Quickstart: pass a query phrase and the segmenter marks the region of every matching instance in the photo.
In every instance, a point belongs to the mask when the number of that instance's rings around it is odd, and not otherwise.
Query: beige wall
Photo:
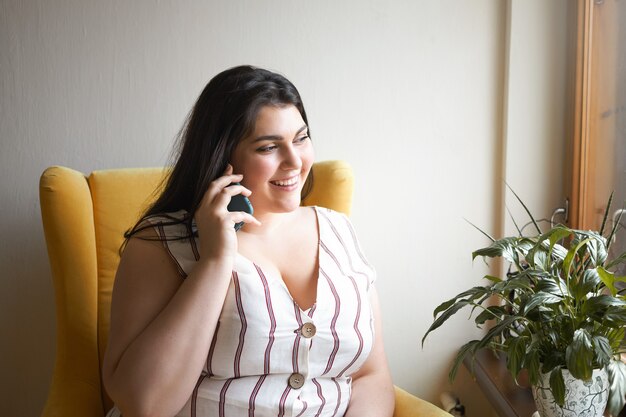
[[[437,404],[440,391],[454,389],[469,409],[468,416],[485,416],[491,411],[465,372],[452,388],[445,377],[455,350],[475,332],[471,323],[460,316],[432,335],[422,350],[420,342],[436,304],[477,282],[487,270],[480,261],[472,265],[470,252],[487,242],[462,219],[466,218],[492,232],[502,230],[502,178],[506,178],[545,217],[558,200],[560,152],[563,142],[563,85],[558,75],[564,67],[564,2],[479,0],[407,1],[382,2],[373,0],[317,1],[139,1],[1,0],[0,5],[0,272],[0,325],[1,415],[38,416],[44,401],[53,366],[55,333],[53,294],[39,211],[37,188],[39,174],[50,164],[66,165],[87,172],[94,169],[164,164],[172,139],[207,79],[229,66],[249,63],[281,71],[299,87],[307,108],[318,159],[345,159],[353,165],[357,180],[353,218],[368,258],[377,267],[388,354],[396,384]],[[531,187],[523,177],[529,165],[534,173]],[[520,149],[532,153],[532,161],[520,158]]]

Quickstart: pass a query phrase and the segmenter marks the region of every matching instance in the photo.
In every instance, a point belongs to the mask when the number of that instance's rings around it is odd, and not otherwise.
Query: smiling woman
[[[200,96],[182,132],[180,154],[160,197],[128,234],[116,278],[111,307],[111,325],[103,372],[105,387],[116,404],[108,416],[303,416],[391,416],[394,408],[394,393],[384,351],[373,269],[362,252],[348,217],[322,207],[300,207],[314,158],[304,106],[296,88],[282,75],[243,65],[223,72],[210,81]],[[254,208],[254,215],[226,209],[235,195],[248,197]],[[245,224],[237,233],[233,226],[241,221]]]

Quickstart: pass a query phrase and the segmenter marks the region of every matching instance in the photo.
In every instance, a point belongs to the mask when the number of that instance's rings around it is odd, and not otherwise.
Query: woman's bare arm
[[[125,250],[117,274],[112,302],[111,329],[103,370],[104,383],[108,392],[125,417],[142,416],[171,416],[180,410],[188,399],[202,370],[229,284],[232,267],[227,260],[200,260],[187,278],[183,280],[161,242],[131,238]]]

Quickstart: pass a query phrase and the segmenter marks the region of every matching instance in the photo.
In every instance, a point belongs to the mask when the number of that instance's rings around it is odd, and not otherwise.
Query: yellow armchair
[[[45,170],[40,179],[40,196],[43,225],[55,289],[57,330],[57,350],[53,376],[43,417],[103,416],[112,405],[101,382],[101,366],[108,336],[111,295],[115,273],[119,260],[119,248],[123,241],[123,232],[133,225],[142,211],[155,197],[153,191],[157,188],[166,172],[163,168],[136,168],[94,171],[88,177],[77,171],[55,165]],[[353,180],[351,168],[341,161],[327,161],[314,164],[315,186],[303,204],[324,206],[349,214],[352,198]],[[396,409],[393,417],[436,417],[450,415],[396,387]]]

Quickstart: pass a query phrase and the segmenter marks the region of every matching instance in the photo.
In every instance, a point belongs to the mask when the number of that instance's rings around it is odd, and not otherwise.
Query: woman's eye
[[[259,152],[268,152],[272,151],[278,147],[274,145],[269,145],[267,146],[266,146],[259,148],[258,149]]]
[[[296,143],[297,141],[298,143],[306,141],[310,137],[307,135],[300,137],[296,139]]]

